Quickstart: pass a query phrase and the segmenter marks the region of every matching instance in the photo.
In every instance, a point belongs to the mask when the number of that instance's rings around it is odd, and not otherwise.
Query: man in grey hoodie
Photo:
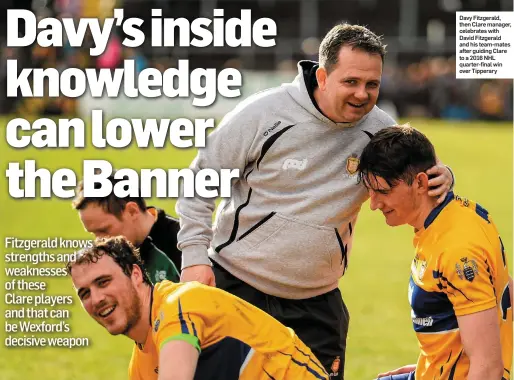
[[[232,184],[231,198],[223,200],[217,210],[215,223],[212,229],[212,215],[215,208],[214,199],[179,198],[176,209],[182,223],[177,245],[182,251],[182,281],[196,281],[217,286],[263,309],[286,325],[294,329],[326,368],[332,379],[343,379],[349,316],[337,284],[347,267],[358,212],[368,197],[367,189],[357,181],[358,158],[373,134],[397,123],[375,105],[379,91],[385,48],[380,38],[362,26],[342,24],[329,31],[320,45],[319,63],[304,61],[298,63],[299,73],[292,83],[258,93],[245,100],[224,118],[214,132],[210,134],[205,148],[201,149],[190,167],[195,171],[205,168],[222,169],[240,169],[241,177]],[[452,185],[453,177],[448,168],[441,164],[432,169],[432,194],[442,200]]]

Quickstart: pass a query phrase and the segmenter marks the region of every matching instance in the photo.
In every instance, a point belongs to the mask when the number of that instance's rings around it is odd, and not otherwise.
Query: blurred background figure
[[[148,38],[138,50],[122,47],[121,42],[124,37],[122,29],[116,30],[104,54],[95,58],[87,54],[88,44],[80,48],[72,48],[67,44],[61,48],[6,48],[5,28],[1,31],[2,61],[0,76],[3,91],[0,97],[0,109],[1,113],[58,114],[74,114],[78,108],[89,109],[88,98],[77,100],[48,98],[24,100],[13,98],[7,99],[5,95],[5,62],[8,57],[18,57],[22,67],[56,67],[62,69],[69,67],[115,68],[122,67],[124,59],[135,59],[137,72],[151,66],[163,71],[175,66],[178,59],[189,59],[190,71],[197,67],[214,68],[234,67],[244,72],[245,81],[242,95],[248,95],[262,88],[268,88],[292,79],[296,71],[294,62],[300,59],[315,59],[320,39],[336,22],[345,21],[365,25],[385,38],[388,48],[379,105],[398,117],[423,117],[462,120],[512,120],[513,108],[512,96],[513,88],[511,80],[455,80],[455,11],[513,11],[511,0],[448,0],[432,1],[410,0],[345,0],[342,8],[341,1],[331,0],[169,0],[33,0],[14,3],[8,1],[1,5],[7,8],[17,7],[30,8],[41,17],[96,17],[102,19],[111,15],[114,7],[124,8],[124,18],[137,17],[144,19],[142,28]],[[272,48],[251,47],[247,48],[213,47],[202,48],[168,47],[153,47],[149,44],[151,12],[154,8],[162,9],[162,18],[185,18],[190,21],[201,16],[211,18],[214,7],[224,9],[224,19],[240,16],[241,9],[251,9],[253,18],[270,17],[277,23],[278,33],[276,46]],[[216,108],[221,116],[233,107],[231,102],[227,107],[220,106]]]

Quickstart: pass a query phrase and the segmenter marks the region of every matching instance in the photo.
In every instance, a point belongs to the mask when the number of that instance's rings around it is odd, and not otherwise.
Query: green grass
[[[360,215],[348,271],[339,284],[351,316],[346,369],[347,379],[371,379],[379,372],[416,361],[418,350],[411,324],[407,295],[407,284],[412,253],[412,230],[407,227],[391,228],[385,225],[380,214],[370,212],[366,202]],[[193,150],[127,148],[122,150],[108,149],[57,149],[37,150],[32,148],[17,150],[8,147],[5,141],[5,129],[0,127],[0,165],[3,172],[0,181],[0,236],[3,244],[4,237],[37,238],[60,236],[67,238],[88,238],[68,200],[50,199],[14,199],[9,196],[5,174],[8,162],[21,162],[27,159],[36,159],[38,166],[54,170],[60,167],[70,167],[81,177],[82,159],[106,159],[118,168],[185,168],[195,155]],[[512,252],[512,179],[512,129],[510,125],[481,123],[467,124],[413,120],[412,125],[423,130],[433,142],[442,161],[451,166],[457,177],[456,193],[479,201],[491,213],[497,224],[508,252]],[[89,337],[91,345],[85,348],[8,348],[4,346],[5,333],[0,328],[0,371],[2,380],[27,379],[52,380],[87,379],[125,380],[133,342],[124,337],[112,337],[90,319],[75,299],[70,320],[71,336]],[[70,278],[55,278],[48,281],[48,294],[73,294]],[[155,199],[150,202],[174,214],[174,200]],[[4,262],[2,258],[0,276],[0,297],[4,300]],[[0,324],[5,325],[3,310],[0,314]]]

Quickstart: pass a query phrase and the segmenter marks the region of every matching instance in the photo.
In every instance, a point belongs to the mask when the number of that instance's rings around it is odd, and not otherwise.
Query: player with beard
[[[130,380],[238,380],[274,379],[279,380],[305,380],[328,379],[328,375],[309,348],[298,338],[294,332],[258,308],[224,291],[195,282],[179,284],[165,280],[153,286],[143,269],[138,250],[124,236],[97,239],[92,247],[82,251],[75,260],[66,265],[82,304],[91,317],[104,327],[113,335],[123,334],[135,341],[129,372]],[[205,357],[202,353],[207,348],[210,353]]]

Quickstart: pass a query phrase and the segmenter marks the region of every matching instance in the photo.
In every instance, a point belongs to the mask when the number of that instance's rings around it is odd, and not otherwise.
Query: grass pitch
[[[411,324],[407,295],[407,286],[412,255],[412,230],[408,227],[389,228],[384,222],[381,214],[370,212],[368,202],[363,207],[356,229],[356,235],[347,273],[339,284],[351,315],[346,364],[346,378],[350,380],[371,379],[379,372],[416,362],[418,350]],[[159,149],[96,149],[90,145],[84,149],[53,149],[39,150],[32,148],[16,150],[7,146],[4,127],[8,120],[0,120],[0,162],[3,173],[0,180],[0,237],[4,254],[8,252],[3,245],[5,236],[34,239],[61,236],[65,238],[88,238],[68,200],[50,199],[14,199],[9,196],[5,172],[9,162],[22,162],[27,159],[36,159],[37,166],[55,170],[61,167],[71,168],[81,177],[82,159],[106,159],[116,168],[186,168],[195,155],[195,150]],[[455,193],[477,201],[490,212],[500,230],[507,251],[512,253],[513,167],[512,124],[438,122],[425,120],[410,120],[411,124],[425,132],[434,144],[441,160],[452,168],[457,178]],[[75,297],[68,322],[72,333],[59,335],[89,338],[90,346],[80,348],[5,348],[4,341],[7,334],[0,328],[0,378],[4,380],[25,379],[54,380],[87,380],[94,379],[119,380],[127,378],[127,367],[133,343],[125,337],[112,337],[87,316]],[[48,279],[48,295],[74,295],[69,277]],[[4,327],[5,263],[2,256],[0,260],[0,296],[3,306],[0,315],[0,324]],[[149,203],[162,207],[174,215],[174,199],[152,199]]]

